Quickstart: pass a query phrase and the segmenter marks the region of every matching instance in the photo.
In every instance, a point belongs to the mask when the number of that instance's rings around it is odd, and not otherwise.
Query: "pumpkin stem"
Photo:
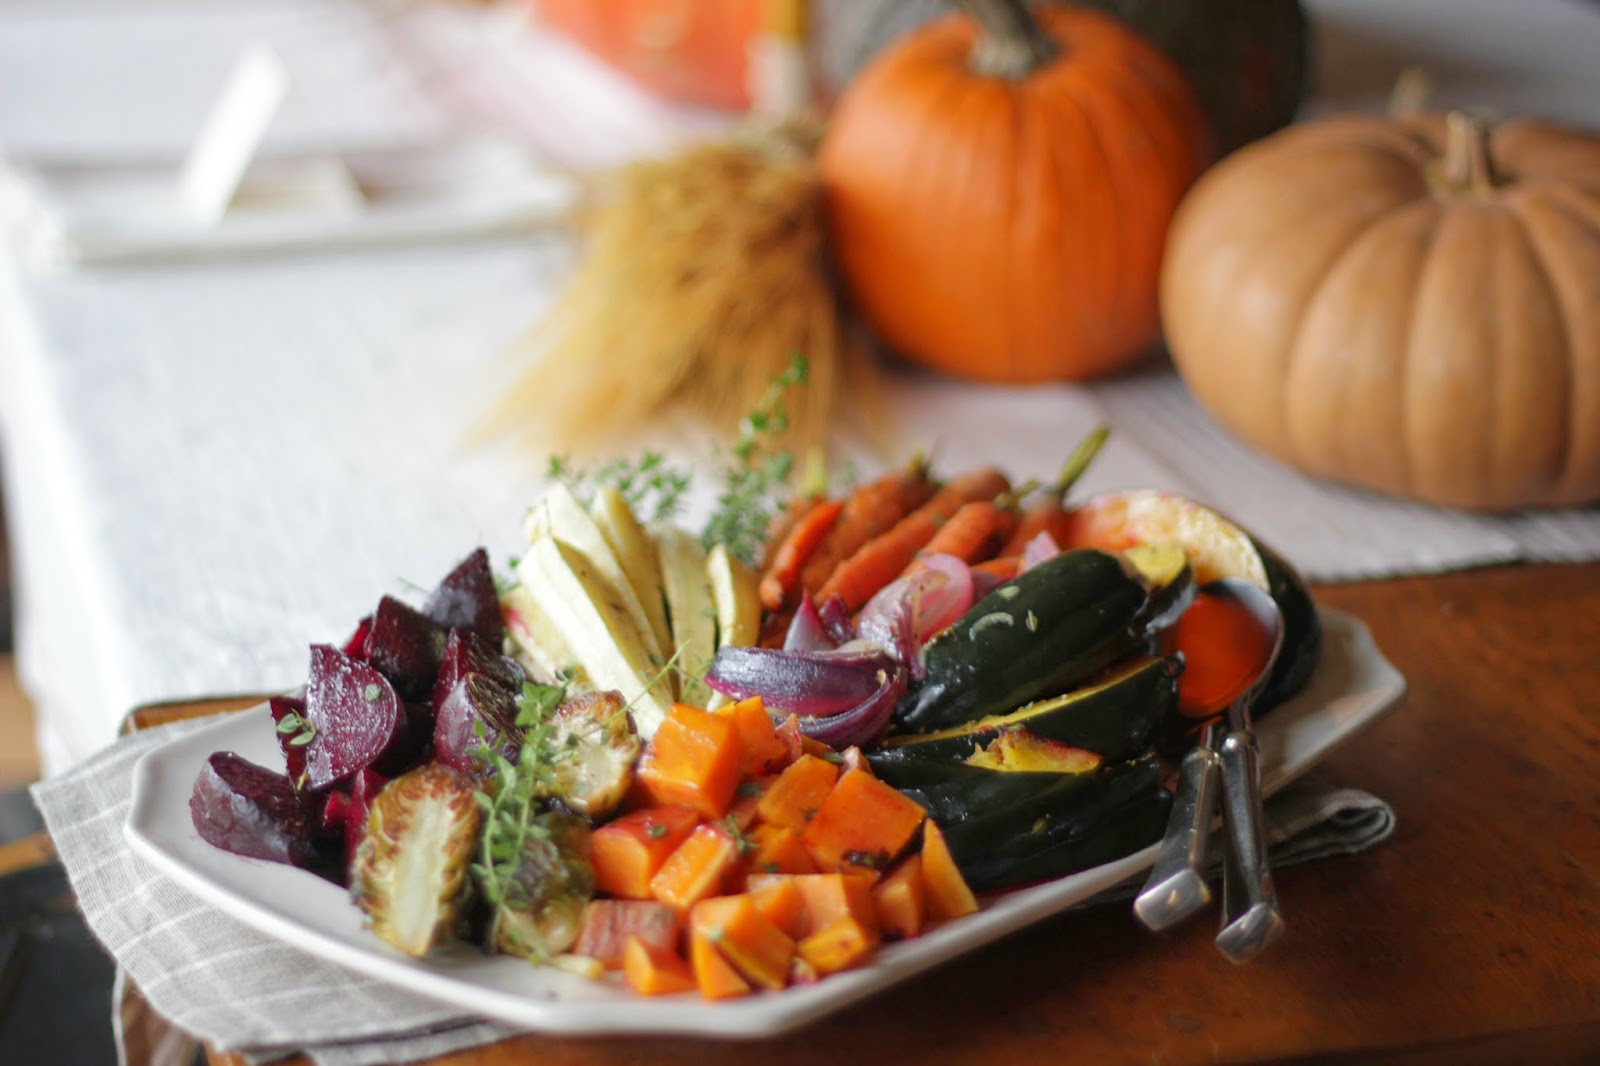
[[[1498,184],[1492,165],[1489,149],[1490,124],[1480,117],[1453,110],[1446,117],[1445,147],[1440,174],[1450,190],[1460,193],[1487,194]]]
[[[982,75],[1020,81],[1056,57],[1057,49],[1022,0],[954,0],[955,4],[978,23],[982,32],[970,58],[972,69]]]

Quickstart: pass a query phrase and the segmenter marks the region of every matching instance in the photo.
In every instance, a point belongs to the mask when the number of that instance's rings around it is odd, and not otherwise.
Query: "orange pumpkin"
[[[964,0],[968,14],[953,14],[923,26],[877,57],[842,96],[823,141],[819,158],[831,235],[839,267],[855,304],[883,339],[905,358],[960,377],[1001,383],[1077,379],[1108,372],[1137,358],[1157,333],[1157,277],[1166,230],[1177,203],[1207,159],[1208,135],[1196,97],[1173,64],[1115,20],[1088,10],[1049,6],[1030,16],[1019,0]]]
[[[1227,158],[1199,183],[1174,222],[1162,286],[1165,330],[1177,366],[1198,400],[1244,440],[1312,474],[1440,505],[1486,509],[1576,504],[1600,499],[1600,136],[1519,120],[1488,130],[1463,116],[1398,118],[1346,116],[1293,127]]]
[[[721,108],[742,110],[750,105],[748,62],[750,43],[770,18],[771,0],[535,0],[534,9],[541,23],[563,32],[646,89],[666,98]]]

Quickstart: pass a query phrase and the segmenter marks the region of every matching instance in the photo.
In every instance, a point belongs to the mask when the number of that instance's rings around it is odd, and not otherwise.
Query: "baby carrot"
[[[762,605],[769,611],[776,611],[798,600],[801,569],[818,548],[836,523],[843,509],[843,502],[821,499],[798,515],[779,545],[760,580],[759,593]]]
[[[992,557],[1010,534],[1018,520],[1013,511],[990,500],[976,500],[964,504],[941,526],[930,541],[920,550],[919,555],[939,553],[953,555],[968,563],[980,563]]]
[[[919,461],[908,468],[896,471],[857,489],[847,498],[837,521],[802,568],[798,588],[814,593],[824,585],[837,566],[873,539],[885,533],[904,517],[927,501],[934,491],[923,463]]]
[[[944,485],[928,501],[894,525],[890,530],[868,542],[837,567],[817,595],[819,601],[838,594],[852,613],[862,607],[873,594],[905,570],[917,554],[966,502],[993,499],[1008,490],[1009,482],[997,468],[985,467],[968,473]]]
[[[1066,548],[1071,522],[1064,503],[1067,494],[1098,453],[1109,434],[1109,427],[1100,424],[1084,438],[1068,457],[1055,483],[1049,487],[1047,498],[1024,513],[998,553],[1002,555],[1020,554],[1027,543],[1041,532],[1049,532],[1058,545]]]

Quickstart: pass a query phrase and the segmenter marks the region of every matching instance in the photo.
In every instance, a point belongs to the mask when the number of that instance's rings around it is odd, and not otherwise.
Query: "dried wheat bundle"
[[[874,390],[867,346],[847,327],[829,268],[819,182],[813,161],[814,133],[792,124],[754,137],[698,146],[672,158],[634,163],[617,172],[590,218],[582,260],[548,317],[519,344],[515,353],[528,367],[507,390],[493,418],[494,428],[560,451],[592,451],[620,432],[635,429],[670,410],[691,413],[725,436],[797,354],[808,360],[808,381],[790,397],[791,446],[819,445],[833,422]]]

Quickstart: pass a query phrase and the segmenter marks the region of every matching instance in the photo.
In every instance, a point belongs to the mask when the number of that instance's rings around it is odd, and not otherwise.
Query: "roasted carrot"
[[[862,607],[873,594],[905,570],[917,554],[966,503],[983,500],[991,501],[1009,489],[1009,483],[1003,473],[993,468],[980,468],[947,483],[926,502],[897,523],[888,531],[868,542],[837,567],[816,595],[819,602],[837,594],[852,613]]]
[[[838,519],[804,565],[798,582],[801,589],[814,592],[822,587],[837,567],[870,541],[887,532],[912,511],[926,503],[934,493],[934,486],[928,479],[925,465],[919,460],[906,469],[898,470],[857,489],[846,499]]]
[[[1109,434],[1109,427],[1100,424],[1084,438],[1067,458],[1057,479],[1047,490],[1046,498],[1023,513],[999,554],[1010,555],[1020,554],[1027,543],[1042,532],[1049,532],[1059,546],[1066,547],[1071,520],[1065,506],[1065,497],[1100,450]]]
[[[1001,582],[1008,581],[1017,576],[1021,563],[1021,557],[1016,554],[1003,554],[971,566],[975,576],[980,574],[991,576]]]
[[[983,562],[994,556],[1017,524],[1017,517],[1014,511],[991,500],[976,500],[961,505],[950,519],[941,526],[930,541],[919,551],[918,556],[935,553],[953,555],[970,564]]]
[[[764,570],[759,585],[760,600],[765,610],[774,611],[799,602],[799,585],[802,568],[823,542],[840,517],[844,504],[836,500],[821,500],[805,509],[795,520],[773,554],[771,563]]]

